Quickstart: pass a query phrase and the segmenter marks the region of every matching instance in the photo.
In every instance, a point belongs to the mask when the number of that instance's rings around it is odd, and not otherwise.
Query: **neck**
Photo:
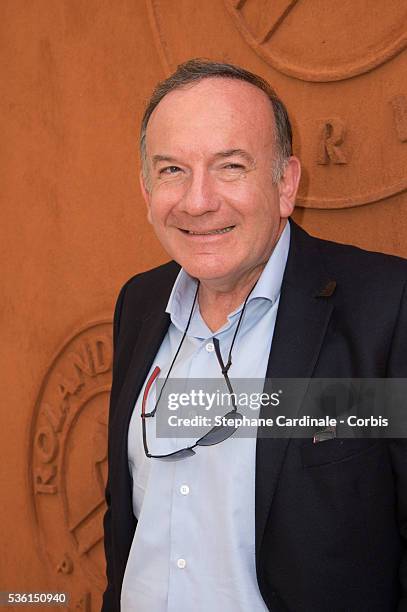
[[[241,304],[245,299],[258,280],[287,223],[287,219],[281,219],[277,235],[274,241],[271,249],[262,261],[236,278],[206,280],[201,278],[198,296],[199,306],[201,315],[208,327],[214,332],[221,328],[227,322],[227,316]]]
[[[204,280],[200,282],[198,297],[201,316],[210,329],[214,332],[221,328],[227,322],[227,316],[241,304],[242,304],[260,276],[266,264],[262,264],[249,272],[240,282],[236,284],[231,288],[213,287]]]

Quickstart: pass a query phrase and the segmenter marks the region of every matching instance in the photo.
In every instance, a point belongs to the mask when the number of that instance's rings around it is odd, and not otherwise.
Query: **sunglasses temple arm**
[[[161,371],[159,367],[160,366],[156,366],[148,380],[144,390],[142,401],[142,407],[141,416],[143,419],[147,416],[151,416],[155,413],[156,407],[154,409],[151,413],[146,413],[146,408],[148,395],[151,387],[153,383]]]
[[[237,407],[234,398],[234,392],[228,376],[228,371],[231,364],[231,360],[229,360],[228,364],[225,366],[221,355],[219,341],[217,338],[213,338],[214,348],[215,346],[215,351],[221,370],[226,382],[227,386],[232,398],[233,408],[236,413]]]

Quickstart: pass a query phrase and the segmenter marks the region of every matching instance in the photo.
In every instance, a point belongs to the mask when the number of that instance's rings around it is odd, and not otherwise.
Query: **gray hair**
[[[150,180],[146,148],[146,132],[149,120],[154,110],[165,96],[172,91],[179,89],[189,84],[196,83],[204,79],[214,77],[235,79],[247,82],[255,86],[265,93],[271,102],[275,123],[275,142],[276,152],[272,167],[272,177],[274,183],[278,183],[284,174],[286,164],[288,159],[292,154],[292,130],[287,111],[285,106],[274,90],[266,80],[259,76],[238,66],[232,64],[215,62],[204,59],[192,59],[178,66],[175,72],[156,86],[147,105],[141,122],[140,141],[140,151],[143,176],[148,189]]]

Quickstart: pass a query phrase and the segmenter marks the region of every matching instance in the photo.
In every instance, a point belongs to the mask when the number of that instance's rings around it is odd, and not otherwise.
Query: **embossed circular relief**
[[[402,77],[406,71],[407,53],[400,53],[406,45],[407,4],[401,0],[366,4],[363,0],[344,0],[340,3],[321,0],[218,0],[191,4],[191,0],[148,0],[147,5],[153,34],[165,71],[169,74],[180,63],[191,57],[206,57],[240,64],[268,79],[285,102],[293,120],[295,151],[301,159],[304,171],[297,203],[299,207],[318,209],[342,209],[370,204],[403,193],[407,187],[407,87]]]
[[[112,363],[111,322],[100,322],[88,326],[71,337],[60,350],[50,366],[44,378],[34,411],[30,439],[29,476],[31,496],[40,543],[55,573],[66,577],[68,590],[71,585],[79,597],[77,588],[88,589],[92,584],[100,591],[104,586],[103,526],[102,521],[105,509],[104,490],[107,474],[107,422]],[[90,609],[91,592],[86,592],[82,597],[79,608]]]
[[[370,5],[364,0],[343,0],[339,2],[328,2],[324,0],[225,0],[225,4],[239,30],[251,47],[276,69],[288,75],[307,81],[333,81],[345,79],[364,73],[382,64],[404,49],[407,43],[407,4],[398,0],[388,0],[385,7],[381,2]]]

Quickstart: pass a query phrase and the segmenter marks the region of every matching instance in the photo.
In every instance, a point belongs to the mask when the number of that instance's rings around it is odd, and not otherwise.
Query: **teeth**
[[[204,235],[221,234],[226,233],[232,230],[234,226],[230,226],[225,228],[217,230],[213,230],[208,232],[199,232],[189,231],[187,232],[191,235]]]

